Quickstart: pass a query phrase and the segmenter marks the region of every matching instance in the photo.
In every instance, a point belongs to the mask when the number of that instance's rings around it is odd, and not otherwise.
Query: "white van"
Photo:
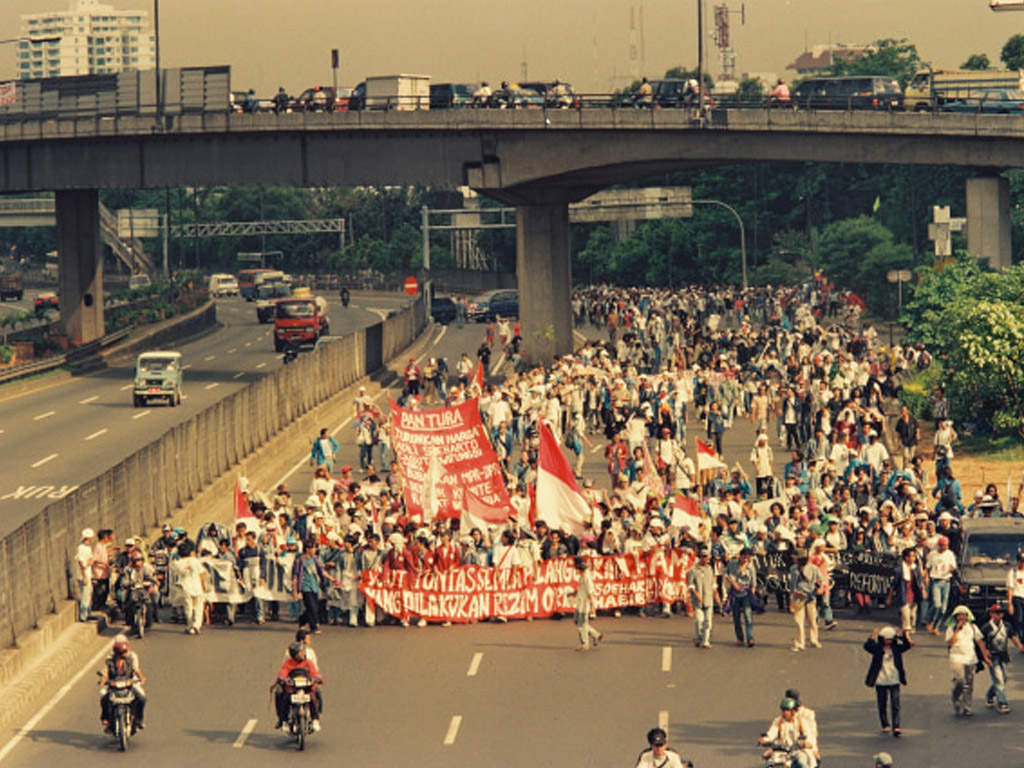
[[[214,297],[226,296],[237,296],[239,293],[239,285],[235,276],[229,274],[222,273],[212,275],[209,279],[209,294]]]

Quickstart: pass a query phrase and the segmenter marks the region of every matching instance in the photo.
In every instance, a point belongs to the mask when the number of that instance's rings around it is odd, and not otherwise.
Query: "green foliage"
[[[944,379],[944,372],[941,364],[937,361],[933,360],[932,364],[926,369],[915,374],[903,382],[899,399],[902,404],[907,406],[912,416],[919,419],[932,419],[932,402],[930,397],[937,387],[943,385]]]
[[[13,359],[15,352],[14,348],[5,344],[0,346],[0,364],[9,364]]]
[[[905,39],[897,40],[889,38],[876,41],[874,50],[857,57],[841,58],[834,61],[827,71],[831,76],[859,75],[886,75],[898,80],[901,86],[905,88],[917,70],[923,66],[915,45]]]
[[[1010,37],[1001,49],[1000,58],[1003,63],[1008,69],[1015,70],[1024,68],[1024,35],[1017,33]]]
[[[742,101],[760,101],[764,96],[764,88],[760,79],[756,78],[745,78],[740,81],[737,90],[737,97]]]
[[[961,66],[962,69],[971,70],[986,70],[990,68],[990,61],[988,55],[984,53],[970,55],[966,61]]]

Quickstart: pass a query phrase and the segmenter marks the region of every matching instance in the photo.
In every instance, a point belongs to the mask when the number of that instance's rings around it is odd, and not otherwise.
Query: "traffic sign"
[[[404,290],[408,295],[413,296],[419,291],[419,283],[415,276],[409,276],[404,283]]]

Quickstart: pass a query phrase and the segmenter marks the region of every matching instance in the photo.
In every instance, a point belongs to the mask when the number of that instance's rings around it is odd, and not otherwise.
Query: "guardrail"
[[[133,328],[129,327],[114,332],[80,346],[66,353],[16,365],[0,373],[0,384],[58,368],[87,358],[104,348],[113,344],[127,337]]]

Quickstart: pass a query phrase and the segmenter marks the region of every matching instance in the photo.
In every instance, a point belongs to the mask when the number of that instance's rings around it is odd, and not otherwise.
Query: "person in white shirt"
[[[956,557],[949,548],[949,539],[942,535],[938,540],[938,547],[927,555],[925,571],[927,575],[929,602],[929,615],[926,621],[926,631],[934,635],[939,635],[938,626],[945,614],[948,602],[951,579],[955,572],[957,567]]]
[[[798,702],[787,696],[780,704],[781,715],[776,717],[765,734],[758,741],[763,745],[778,743],[792,750],[793,768],[816,768],[817,761],[814,755],[817,750],[816,735],[808,732],[805,722],[797,717]]]
[[[196,635],[200,633],[204,616],[206,585],[205,567],[196,555],[195,550],[189,541],[179,547],[180,560],[172,561],[184,598],[184,608],[186,623],[185,634]]]
[[[985,664],[991,664],[991,658],[983,640],[982,634],[975,624],[972,612],[965,605],[959,605],[954,610],[952,615],[954,623],[946,630],[946,639],[948,650],[948,659],[953,675],[952,701],[956,716],[973,716],[972,701],[975,667],[978,662],[977,650],[981,651]]]
[[[574,560],[574,566],[580,576],[577,588],[568,594],[569,598],[574,598],[574,622],[578,632],[580,644],[576,647],[577,652],[588,650],[592,640],[595,649],[603,638],[603,634],[590,625],[589,620],[592,607],[592,598],[594,590],[593,578],[589,570],[589,563],[586,557],[578,554]]]
[[[648,731],[647,738],[649,748],[641,752],[634,768],[693,768],[692,762],[682,759],[677,751],[667,746],[667,733],[661,728],[655,728]]]
[[[92,591],[93,539],[95,534],[92,528],[84,528],[81,533],[80,543],[77,549],[75,561],[77,570],[76,577],[80,593],[79,597],[78,616],[80,622],[88,621],[91,613]]]

